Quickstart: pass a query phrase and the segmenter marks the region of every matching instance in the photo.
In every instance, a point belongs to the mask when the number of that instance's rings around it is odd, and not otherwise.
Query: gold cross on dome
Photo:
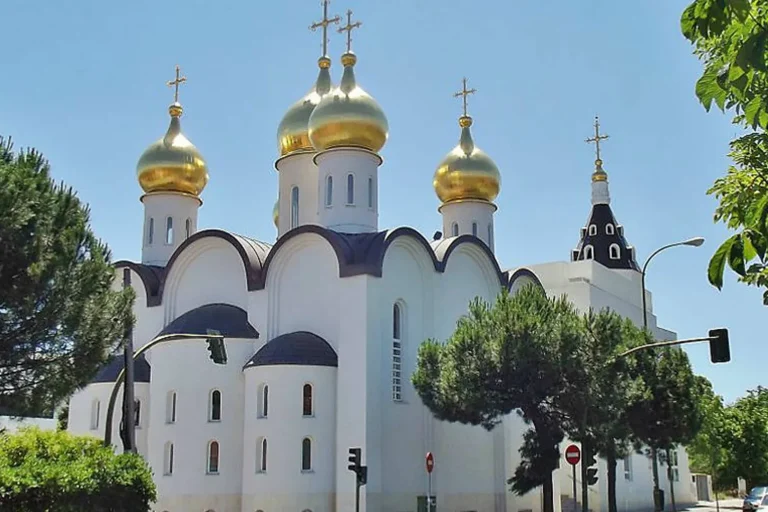
[[[347,14],[347,25],[336,30],[340,33],[347,31],[347,53],[351,53],[351,44],[352,40],[351,35],[353,29],[361,27],[362,23],[358,21],[352,24],[352,11],[348,9]]]
[[[601,141],[609,138],[609,135],[600,135],[600,128],[599,119],[596,115],[594,124],[595,132],[595,136],[592,138],[587,138],[584,142],[591,143],[595,142],[596,148],[596,160],[601,160],[600,147]]]
[[[175,71],[176,75],[175,80],[170,81],[166,82],[169,87],[175,87],[174,96],[174,102],[178,104],[179,85],[186,82],[186,77],[180,75],[180,67],[176,64]]]
[[[466,76],[463,80],[463,88],[461,92],[454,93],[453,97],[462,97],[463,107],[463,116],[466,117],[468,116],[467,111],[467,98],[468,96],[477,92],[475,88],[467,89],[467,80]]]
[[[323,0],[322,4],[323,6],[323,18],[321,21],[313,23],[309,28],[314,32],[318,28],[322,27],[323,33],[323,57],[327,56],[327,45],[328,41],[327,34],[327,29],[328,25],[333,24],[338,24],[341,19],[337,14],[334,18],[328,18],[328,6],[331,0]]]

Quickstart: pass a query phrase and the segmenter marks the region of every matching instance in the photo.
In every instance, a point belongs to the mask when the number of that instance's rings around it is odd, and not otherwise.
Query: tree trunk
[[[608,512],[617,512],[618,510],[617,506],[616,487],[616,475],[617,463],[615,450],[612,445],[606,453],[607,465],[607,475],[608,497]]]
[[[542,512],[554,512],[554,496],[553,475],[554,474],[550,473],[549,477],[545,479],[542,486],[543,496],[543,503]]]

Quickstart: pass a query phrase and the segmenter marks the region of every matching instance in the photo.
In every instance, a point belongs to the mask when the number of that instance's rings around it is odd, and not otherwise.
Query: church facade
[[[165,343],[149,350],[135,363],[137,447],[152,467],[158,490],[157,512],[326,512],[355,510],[355,478],[347,468],[348,448],[359,447],[369,475],[361,496],[361,511],[421,511],[429,487],[424,454],[432,451],[436,462],[431,484],[440,511],[515,512],[541,510],[541,495],[512,496],[505,481],[515,472],[524,425],[514,414],[493,430],[437,421],[423,405],[410,383],[419,344],[427,338],[447,339],[475,296],[492,302],[502,289],[514,290],[533,282],[552,294],[566,293],[580,309],[609,307],[638,322],[642,320],[640,276],[635,256],[611,210],[607,177],[598,158],[592,178],[592,211],[569,261],[505,269],[494,255],[494,215],[502,177],[493,160],[474,143],[466,107],[467,83],[463,86],[464,111],[459,120],[459,142],[438,165],[433,179],[443,221],[442,235],[429,240],[411,228],[381,229],[379,223],[378,171],[389,128],[382,108],[357,82],[354,68],[357,58],[347,41],[340,81],[334,86],[326,47],[318,62],[318,78],[308,94],[292,105],[278,126],[278,196],[274,216],[278,239],[272,244],[218,229],[198,230],[198,211],[209,174],[204,158],[181,131],[182,106],[178,101],[179,72],[168,132],[139,157],[138,176],[145,211],[141,262],[118,261],[114,287],[122,287],[124,273],[136,293],[134,343],[137,349],[162,334],[200,334],[199,338]],[[122,362],[118,357],[70,400],[70,432],[104,436],[107,402]],[[650,462],[637,454],[619,463],[619,510],[649,509],[651,501]],[[226,336],[227,365],[213,365],[203,340],[208,328]],[[679,449],[675,487],[678,503],[694,500],[684,451]],[[570,508],[570,468],[563,462],[554,476],[558,510]],[[591,488],[591,509],[606,509],[605,468],[601,466],[599,483]],[[328,18],[326,2],[321,23],[324,42],[328,26],[341,20]],[[671,339],[675,334],[658,328],[651,313],[651,323],[658,336]],[[118,440],[119,399],[112,438]],[[350,14],[344,30],[356,29]]]

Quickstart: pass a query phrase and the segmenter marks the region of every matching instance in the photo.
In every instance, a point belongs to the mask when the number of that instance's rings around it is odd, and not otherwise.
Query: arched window
[[[311,438],[305,437],[302,441],[302,447],[301,451],[302,455],[302,460],[301,467],[302,471],[311,471],[312,467],[311,462]]]
[[[267,472],[267,438],[260,438],[258,443],[257,464],[257,472]]]
[[[167,217],[166,222],[166,230],[165,243],[169,245],[173,243],[173,218],[171,217]]]
[[[217,474],[219,471],[220,447],[218,442],[214,440],[209,442],[208,449],[208,454],[207,473],[212,474]]]
[[[303,387],[303,403],[302,401],[303,416],[313,416],[313,389],[312,385],[307,383]]]
[[[149,246],[153,243],[154,235],[154,218],[150,218],[149,220],[147,236],[147,242]]]
[[[295,185],[291,190],[291,215],[290,228],[293,229],[299,225],[299,188]]]
[[[347,178],[347,205],[354,205],[354,175],[348,173]]]
[[[593,236],[597,234],[597,226],[593,224],[590,224],[589,227],[588,231],[590,236]]]
[[[189,238],[191,234],[191,219],[187,218],[185,222],[185,239]]]
[[[453,222],[451,228],[452,236],[458,236],[459,234],[459,228],[457,223],[455,222]]]
[[[614,235],[615,233],[615,228],[613,224],[609,223],[606,226],[606,234],[609,235]]]
[[[472,234],[473,236],[477,236],[478,234],[478,226],[477,222],[473,222],[472,225]]]
[[[137,428],[138,427],[140,426],[141,414],[141,401],[139,400],[135,400],[134,403],[134,424]]]
[[[493,229],[492,224],[489,223],[487,228],[488,236],[488,246],[492,248],[493,246]]]
[[[264,383],[260,385],[257,400],[257,417],[262,418],[266,418],[268,415],[269,389],[268,385]]]
[[[167,393],[166,410],[166,423],[175,423],[176,419],[176,409],[177,395],[175,391],[171,391]]]
[[[333,177],[329,175],[326,179],[325,201],[325,205],[329,207],[332,206],[333,198]]]
[[[91,412],[91,416],[90,427],[93,431],[99,428],[100,408],[100,400],[96,399],[92,401]]]
[[[221,408],[222,396],[221,391],[217,390],[212,390],[210,394],[209,415],[209,421],[221,421]]]
[[[584,247],[584,259],[590,260],[594,258],[594,250],[592,246],[588,245]]]
[[[402,400],[402,381],[401,377],[402,373],[402,349],[401,340],[402,318],[402,313],[400,304],[396,303],[393,306],[392,348],[392,400],[397,401]]]
[[[374,181],[372,177],[368,177],[368,207],[373,209],[374,205]]]
[[[166,442],[164,450],[164,475],[173,475],[174,453],[174,445],[170,442]]]
[[[614,260],[618,260],[621,256],[621,252],[620,248],[618,244],[611,244],[609,248],[609,255],[610,259]]]

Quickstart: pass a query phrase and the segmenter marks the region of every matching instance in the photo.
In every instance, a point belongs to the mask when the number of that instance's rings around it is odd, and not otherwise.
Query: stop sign
[[[432,473],[432,472],[434,468],[434,458],[431,452],[427,452],[426,457],[426,469],[428,473]]]
[[[581,454],[578,445],[571,444],[566,448],[565,453],[565,457],[567,462],[572,465],[575,465],[579,463]]]

